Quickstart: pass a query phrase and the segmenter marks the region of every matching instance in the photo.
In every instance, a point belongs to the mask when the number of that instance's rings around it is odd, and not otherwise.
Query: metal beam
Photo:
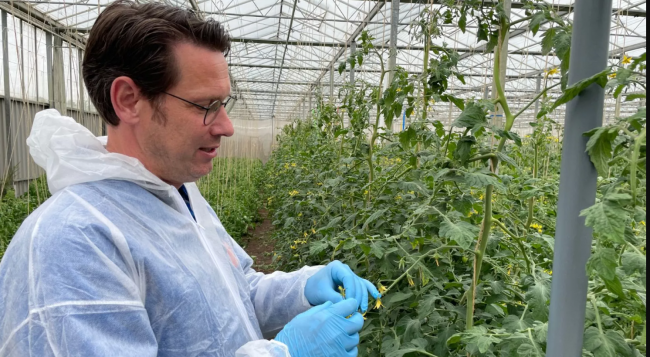
[[[646,17],[646,11],[642,10],[623,9],[615,8],[611,12],[616,13],[621,12],[625,16],[642,17]],[[423,4],[427,5],[436,4],[441,4],[445,2],[445,0],[431,0],[427,1],[419,0],[399,0],[403,3]],[[574,11],[575,5],[561,5],[552,5],[554,9],[555,9],[561,12],[567,12]],[[527,4],[522,2],[513,2],[512,9],[525,9]],[[497,0],[490,1],[488,0],[484,3],[496,3],[499,1]],[[383,0],[362,0],[365,1],[385,1]]]
[[[596,198],[597,180],[598,174],[585,149],[588,139],[582,134],[602,125],[605,94],[605,90],[598,85],[594,84],[567,105],[564,140],[561,164],[560,186],[553,267],[554,275],[552,283],[549,333],[547,353],[547,357],[573,357],[582,355],[589,279],[586,270],[586,266],[591,254],[593,231],[585,225],[585,219],[580,216],[581,211],[593,205]],[[571,85],[606,69],[610,34],[612,0],[577,0],[575,15],[569,81]]]
[[[292,14],[289,26],[287,32],[287,37],[286,41],[282,59],[279,71],[278,80],[278,88],[276,88],[276,91],[279,87],[279,82],[281,81],[282,73],[287,53],[292,29],[293,25],[298,2],[298,0],[295,0],[293,6]],[[275,110],[275,102],[273,105],[272,114]],[[278,28],[279,32],[280,28]]]
[[[5,150],[2,159],[2,176],[0,179],[4,187],[8,184],[13,185],[13,182],[5,182],[5,180],[9,178],[9,173],[11,172],[13,151],[13,138],[11,124],[11,106],[10,83],[9,60],[8,29],[8,16],[6,11],[2,10],[1,12],[2,22],[2,42],[3,64],[4,89],[3,112],[4,116],[3,125],[4,133],[0,141],[3,144],[1,149]]]

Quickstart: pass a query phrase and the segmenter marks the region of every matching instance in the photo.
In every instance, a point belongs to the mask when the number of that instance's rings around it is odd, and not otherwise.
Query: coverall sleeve
[[[6,356],[124,356],[155,357],[157,353],[157,343],[144,306],[144,272],[137,268],[124,238],[120,232],[102,224],[79,225],[67,224],[62,226],[49,222],[42,222],[31,233],[32,242],[29,251],[29,283],[30,309],[27,318],[12,340],[16,341],[22,338],[30,338],[29,351],[20,351],[20,345]],[[5,352],[13,350],[10,344]]]
[[[265,338],[272,338],[289,322],[298,315],[308,310],[312,307],[305,296],[304,291],[307,280],[322,268],[322,266],[306,267],[294,272],[288,273],[278,271],[271,274],[266,274],[253,270],[253,259],[233,240],[236,253],[240,261],[250,288],[251,297],[260,326],[262,332]]]

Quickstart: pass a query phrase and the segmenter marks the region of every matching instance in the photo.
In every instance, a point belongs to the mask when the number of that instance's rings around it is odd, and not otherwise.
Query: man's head
[[[129,1],[119,1],[106,8],[98,18],[90,33],[83,62],[83,77],[91,99],[108,127],[108,150],[138,158],[150,171],[172,185],[178,186],[185,182],[194,181],[210,172],[213,158],[222,136],[233,136],[233,128],[225,109],[221,108],[205,125],[206,110],[202,109],[219,100],[226,100],[231,91],[226,56],[230,48],[230,40],[223,27],[213,20],[204,21],[188,10],[157,3],[139,5]]]

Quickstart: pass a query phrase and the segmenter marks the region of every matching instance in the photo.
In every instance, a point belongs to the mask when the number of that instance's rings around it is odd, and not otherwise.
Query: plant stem
[[[445,245],[438,248],[432,249],[423,255],[413,263],[414,264],[410,267],[399,277],[385,290],[384,295],[384,296],[402,280],[407,276],[409,272],[413,269],[423,260],[433,253],[443,249],[449,248],[453,248],[456,246],[449,246]]]
[[[597,301],[595,297],[596,296],[591,296],[591,301],[594,308],[597,320],[598,327],[601,334],[604,335],[604,331],[602,323],[602,321],[599,309],[597,305]]]
[[[527,232],[532,224],[534,213],[535,197],[531,197],[529,201],[528,214],[528,218],[526,222],[525,231]],[[538,175],[538,163],[539,149],[537,144],[534,144],[534,161],[533,174],[533,178],[536,179]]]
[[[497,155],[493,153],[489,153],[491,154],[488,154],[472,158],[473,159],[468,160],[468,162],[474,162],[483,160],[488,159],[492,159],[497,158]]]
[[[489,185],[486,190],[485,199],[485,204],[483,224],[479,241],[476,247],[474,265],[474,273],[471,286],[468,293],[467,316],[466,325],[467,329],[471,329],[473,326],[473,321],[474,315],[476,290],[477,288],[483,261],[484,258],[491,229],[492,217],[492,196],[494,188],[494,185]]]
[[[521,252],[525,259],[528,273],[532,273],[532,266],[531,261],[526,252],[525,246],[523,245],[522,238],[515,235],[510,231],[507,228],[504,224],[497,220],[494,220],[494,223],[500,227],[507,234],[513,238],[517,244]]]
[[[378,136],[378,131],[379,123],[381,112],[380,102],[383,91],[383,84],[384,78],[386,74],[383,58],[376,50],[378,56],[380,61],[381,69],[380,81],[377,94],[377,111],[375,123],[373,127],[373,131],[372,135],[370,139],[370,143],[368,159],[369,169],[369,184],[367,197],[366,204],[366,208],[368,208],[370,204],[372,191],[372,184],[374,180],[374,164],[373,159],[375,142]]]
[[[644,128],[640,135],[635,139],[635,143],[634,148],[632,151],[630,163],[630,182],[633,200],[633,207],[636,207],[637,203],[637,180],[638,162],[640,154],[640,150],[642,145],[646,138],[646,129]]]
[[[559,84],[556,84],[546,88],[541,92],[527,105],[516,114],[514,116],[515,121],[519,116],[520,116],[527,110],[536,102],[541,98],[549,91],[554,88],[560,85],[561,85],[561,83],[557,83]]]

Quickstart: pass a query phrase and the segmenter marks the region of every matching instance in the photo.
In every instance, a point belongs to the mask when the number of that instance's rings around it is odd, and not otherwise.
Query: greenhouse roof
[[[328,97],[330,91],[330,71],[334,69],[334,94],[348,80],[348,74],[338,75],[337,64],[346,58],[354,41],[362,31],[367,31],[375,40],[375,46],[383,48],[387,59],[388,53],[393,2],[345,0],[193,0],[186,1],[166,0],[165,2],[193,9],[206,17],[211,17],[223,23],[229,31],[234,43],[229,59],[234,90],[240,99],[232,114],[250,119],[267,120],[274,117],[278,120],[289,120],[305,114],[309,105],[309,99],[318,89]],[[537,89],[538,78],[546,77],[545,73],[559,65],[559,61],[554,55],[542,56],[541,39],[550,24],[544,24],[536,37],[522,26],[513,30],[510,37],[506,87],[508,95],[522,100],[533,97]],[[450,83],[450,91],[460,97],[481,97],[492,84],[492,53],[485,53],[485,43],[477,40],[476,23],[469,22],[465,34],[454,24],[446,25],[439,45],[445,44],[461,53],[460,71],[467,77],[465,85],[455,78]],[[12,12],[21,10],[77,40],[82,44],[99,13],[112,1],[107,0],[89,1],[50,1],[0,2],[0,7]],[[637,56],[646,51],[646,0],[615,0],[612,21],[610,56],[612,63],[620,61],[624,55]],[[398,50],[397,64],[411,73],[421,72],[423,65],[422,43],[410,36],[411,24],[426,7],[437,7],[440,0],[421,1],[413,0],[402,0],[399,5]],[[371,61],[355,71],[356,79],[379,84],[379,63]],[[573,13],[573,0],[546,0],[563,16],[571,18]],[[525,16],[520,2],[513,0],[512,19],[516,20]],[[448,104],[436,104],[436,109],[445,112],[445,117],[452,114]]]

